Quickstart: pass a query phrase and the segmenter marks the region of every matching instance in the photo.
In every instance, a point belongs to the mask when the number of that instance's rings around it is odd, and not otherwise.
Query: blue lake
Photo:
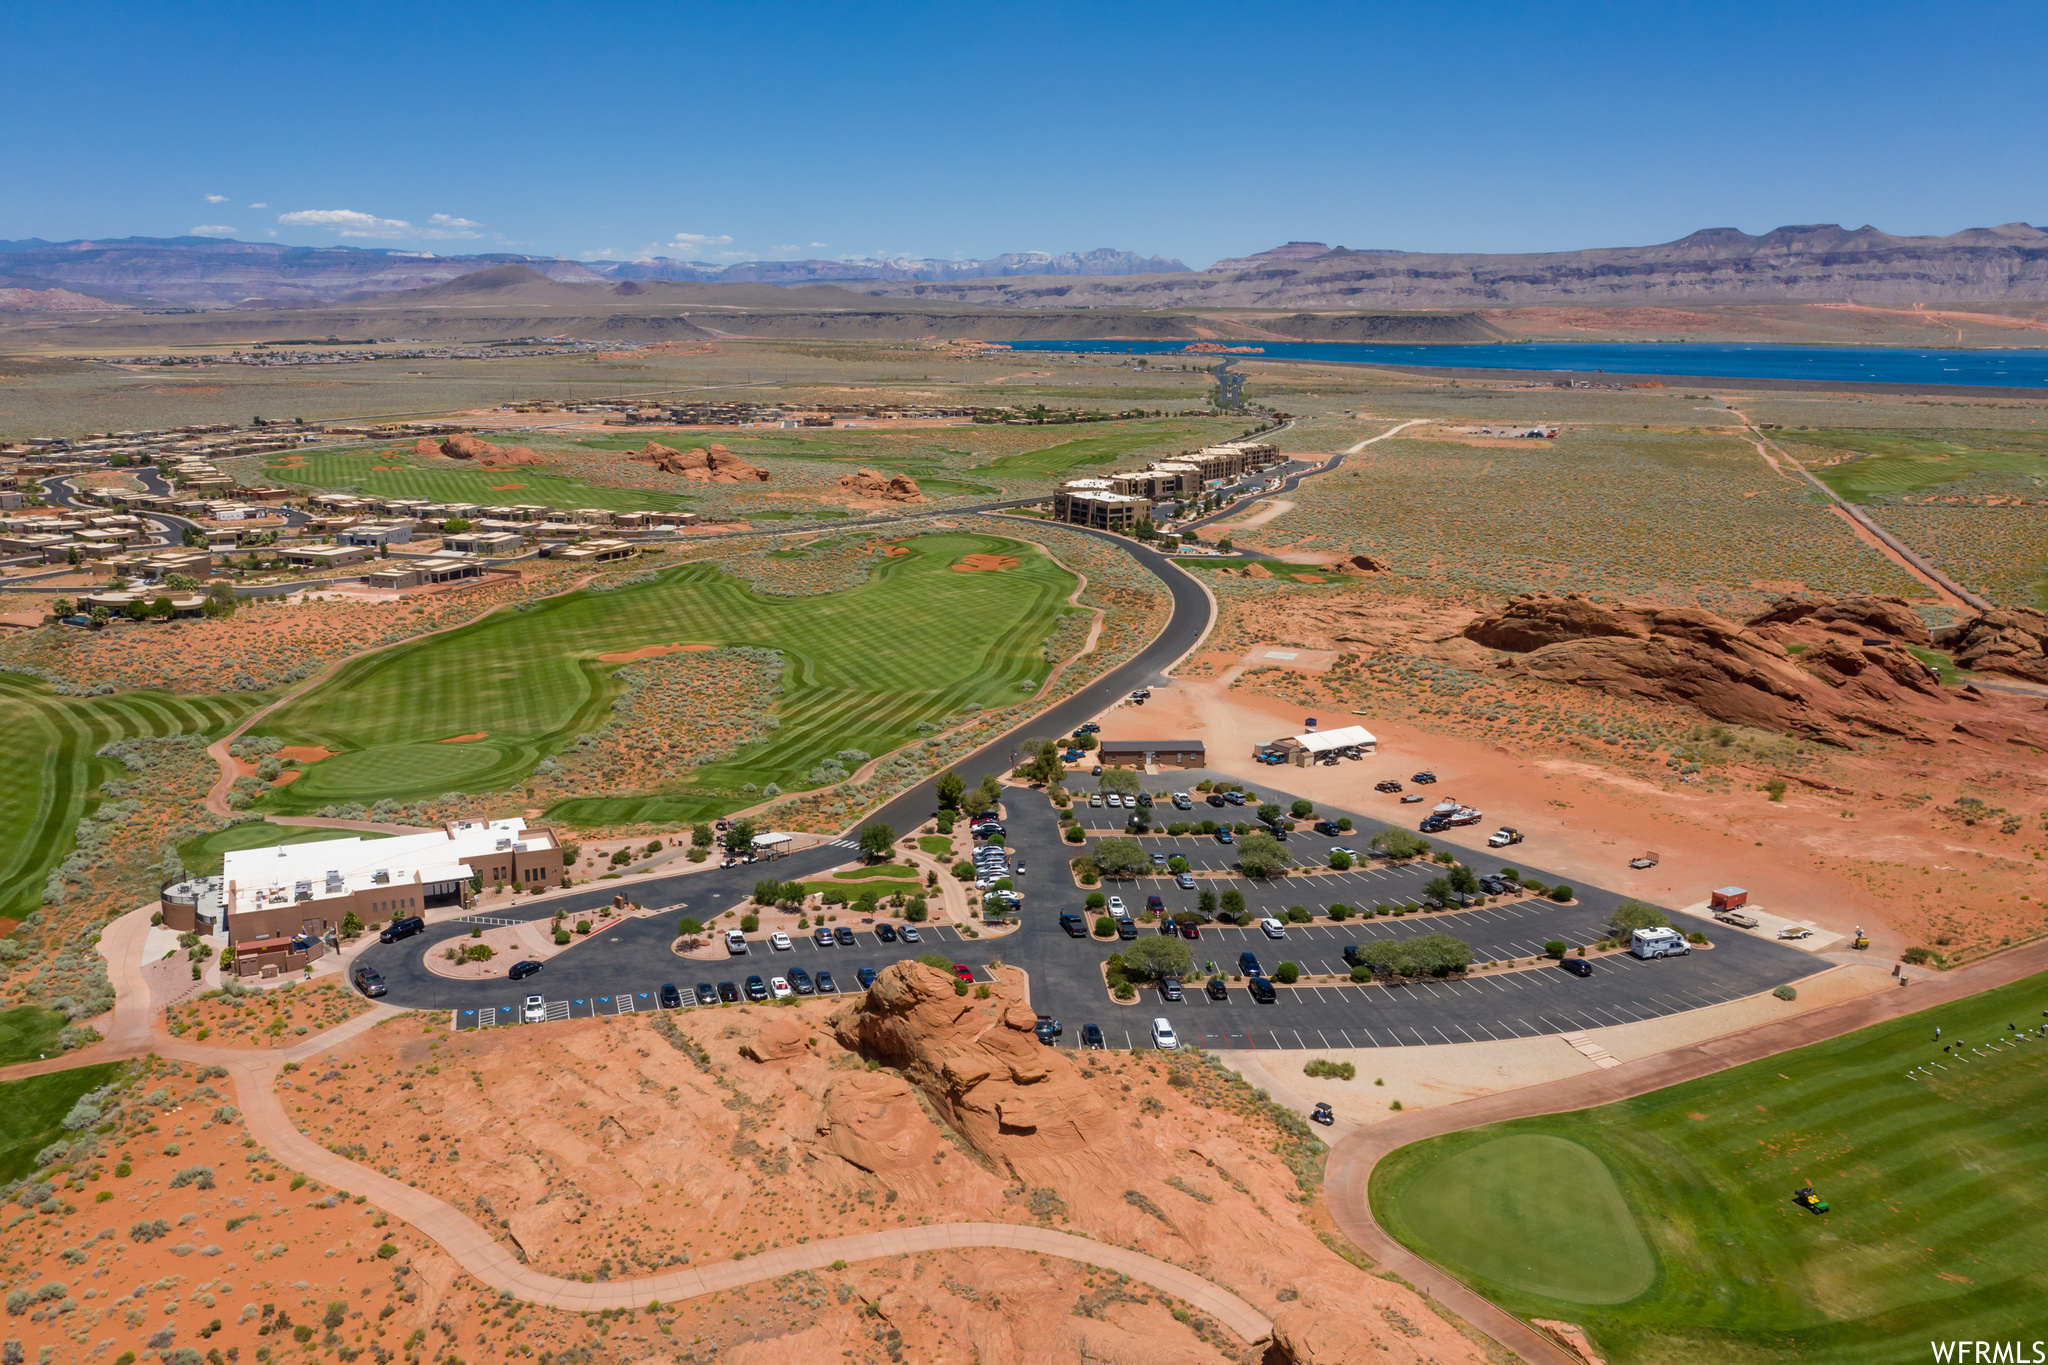
[[[1901,348],[1718,344],[1573,344],[1569,343],[1406,345],[1317,342],[1254,342],[1265,358],[1365,364],[1632,375],[1667,375],[1867,382],[1924,385],[1965,385],[2048,388],[2048,349],[2020,349],[1948,351]],[[1037,340],[1011,343],[1016,352],[1078,352],[1096,354],[1179,355],[1186,342]],[[1188,360],[1207,365],[1223,357],[1196,355]]]

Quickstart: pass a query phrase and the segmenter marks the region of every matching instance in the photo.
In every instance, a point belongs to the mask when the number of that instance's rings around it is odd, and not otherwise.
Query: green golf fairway
[[[1650,1287],[1657,1263],[1612,1174],[1594,1152],[1574,1141],[1533,1133],[1494,1139],[1445,1159],[1422,1181],[1411,1183],[1400,1198],[1401,1214],[1410,1226],[1426,1228],[1438,1255],[1536,1295],[1588,1304],[1622,1303]],[[1560,1239],[1573,1249],[1569,1257],[1553,1254]]]
[[[10,1065],[37,1060],[52,1050],[57,1036],[70,1022],[64,1012],[39,1005],[23,1005],[0,1012],[0,1065]]]
[[[556,804],[549,816],[573,824],[690,819],[747,802],[742,783],[802,789],[811,768],[844,748],[882,754],[917,737],[917,724],[1013,703],[1041,682],[1050,668],[1040,649],[1077,581],[1033,545],[996,536],[956,533],[911,539],[905,556],[876,559],[868,582],[842,592],[806,597],[767,596],[710,564],[683,565],[614,592],[569,594],[357,661],[324,684],[263,719],[258,730],[295,744],[320,744],[337,753],[265,798],[266,808],[299,813],[332,804],[430,798],[451,791],[479,793],[514,785],[542,758],[599,725],[621,685],[599,655],[673,641],[782,650],[786,661],[774,733],[729,759],[677,775],[675,790],[573,799]],[[952,567],[970,553],[1011,557],[1018,564],[998,572],[960,572]],[[461,743],[439,742],[477,732],[487,737]]]
[[[1594,1110],[1499,1123],[1414,1144],[1388,1155],[1372,1174],[1372,1212],[1389,1233],[1518,1315],[1577,1321],[1615,1364],[1787,1361],[1880,1365],[1928,1360],[1929,1340],[2039,1340],[2048,1290],[2048,1038],[2020,1039],[2017,1030],[2044,1023],[2048,975]],[[1793,1191],[1810,1183],[1833,1208],[1821,1216],[1794,1207]]]
[[[0,729],[9,739],[0,749],[0,916],[23,918],[40,905],[46,876],[74,848],[76,823],[101,805],[100,782],[133,776],[119,761],[98,757],[102,747],[125,738],[190,734],[216,740],[267,699],[261,694],[238,693],[194,698],[153,692],[126,692],[94,697],[58,697],[43,684],[18,675],[0,673]]]
[[[79,1067],[0,1084],[0,1182],[21,1179],[35,1170],[36,1153],[64,1135],[61,1122],[81,1096],[119,1078],[124,1067],[118,1062]]]
[[[319,489],[349,488],[381,498],[418,498],[438,502],[469,502],[481,505],[529,504],[568,508],[669,511],[687,508],[696,499],[652,490],[598,485],[548,472],[545,466],[524,466],[487,470],[450,464],[440,467],[417,465],[412,454],[388,455],[359,451],[308,452],[279,458],[264,467],[266,479]],[[502,436],[496,443],[517,445],[517,439]]]

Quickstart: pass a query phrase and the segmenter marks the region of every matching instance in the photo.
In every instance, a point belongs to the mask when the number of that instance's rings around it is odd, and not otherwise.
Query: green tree
[[[730,828],[725,832],[724,845],[728,852],[735,854],[743,854],[751,850],[753,838],[756,832],[755,822],[749,818],[733,822]]]
[[[1622,901],[1612,915],[1610,922],[1618,931],[1617,937],[1627,937],[1636,929],[1671,927],[1672,922],[1667,914],[1657,907],[1634,899]]]
[[[963,795],[966,789],[964,780],[956,772],[949,770],[940,774],[936,782],[936,794],[939,805],[946,809],[955,809],[959,807]]]
[[[1156,980],[1166,976],[1186,977],[1192,969],[1192,952],[1180,937],[1159,935],[1142,937],[1130,945],[1123,955],[1128,973],[1136,978]]]
[[[1095,733],[1089,732],[1074,736],[1072,742],[1073,746],[1085,753],[1095,750],[1099,744]]]
[[[1429,851],[1432,846],[1429,841],[1412,832],[1397,828],[1388,828],[1376,832],[1368,841],[1368,846],[1383,856],[1392,859],[1403,859],[1419,856]]]
[[[340,928],[340,935],[345,938],[352,938],[360,936],[364,931],[364,924],[352,908],[345,912]]]
[[[692,917],[685,916],[678,919],[677,932],[679,936],[689,937],[701,934],[705,928],[701,922]]]
[[[1296,799],[1291,803],[1290,812],[1294,819],[1306,819],[1314,813],[1315,807],[1313,802],[1305,799]]]
[[[991,811],[996,810],[1002,801],[1003,791],[1002,785],[994,774],[986,774],[971,795],[968,804],[971,812]]]
[[[1460,864],[1452,868],[1447,879],[1451,889],[1461,894],[1470,895],[1476,894],[1480,889],[1477,875],[1470,867]]]
[[[910,898],[902,913],[902,918],[908,922],[919,923],[926,921],[929,915],[929,908],[927,899],[921,895]]]
[[[1172,855],[1168,861],[1168,870],[1176,875],[1188,872],[1189,866],[1187,859],[1179,855]]]
[[[1150,857],[1137,840],[1123,837],[1109,837],[1096,841],[1091,854],[1095,867],[1102,875],[1112,877],[1129,877],[1151,867]]]
[[[708,848],[714,843],[715,833],[710,823],[699,823],[692,828],[692,846],[699,848]]]
[[[1114,919],[1105,914],[1096,918],[1094,925],[1094,932],[1096,936],[1106,938],[1116,934],[1116,925]]]
[[[1241,921],[1246,909],[1245,901],[1241,892],[1233,887],[1225,889],[1221,896],[1221,911],[1223,916],[1234,921]]]
[[[976,871],[974,864],[968,860],[962,859],[953,864],[951,871],[956,878],[963,881],[971,881],[975,879]]]
[[[1350,869],[1353,865],[1352,855],[1339,851],[1333,851],[1329,854],[1328,865],[1332,870],[1341,871]]]
[[[61,619],[74,614],[74,605],[70,599],[63,597],[58,597],[51,603],[51,614]]]
[[[1025,781],[1050,785],[1058,782],[1065,776],[1065,768],[1059,756],[1061,750],[1056,741],[1040,738],[1022,740],[1018,747],[1021,760],[1016,771]]]
[[[1257,831],[1246,834],[1237,841],[1237,863],[1248,876],[1263,878],[1278,874],[1295,865],[1296,860],[1271,834]]]
[[[1203,916],[1213,918],[1217,910],[1217,899],[1216,894],[1212,889],[1204,888],[1198,894],[1197,912]]]
[[[861,852],[871,861],[887,857],[892,851],[896,836],[892,827],[885,823],[877,821],[862,826],[858,833],[857,838]]]
[[[1260,822],[1269,825],[1279,820],[1284,813],[1282,807],[1275,803],[1268,802],[1260,805],[1258,809],[1257,816]]]
[[[1301,973],[1298,964],[1291,961],[1286,961],[1279,964],[1274,970],[1274,980],[1282,984],[1292,984],[1298,980]]]
[[[1422,889],[1424,899],[1440,903],[1447,903],[1452,893],[1450,881],[1447,877],[1437,877],[1427,880]]]
[[[1360,963],[1353,973],[1354,979],[1362,979],[1374,973],[1387,976],[1427,976],[1442,977],[1465,969],[1474,958],[1470,946],[1446,934],[1434,933],[1400,939],[1378,940],[1359,946]]]
[[[1098,786],[1104,793],[1114,793],[1125,796],[1135,796],[1141,791],[1142,784],[1139,774],[1133,769],[1109,766],[1098,780]]]
[[[778,903],[782,893],[783,883],[778,879],[760,879],[754,884],[753,899],[756,903],[765,906],[772,906]]]
[[[1560,960],[1566,955],[1569,946],[1566,941],[1554,939],[1545,942],[1544,952],[1553,959]]]

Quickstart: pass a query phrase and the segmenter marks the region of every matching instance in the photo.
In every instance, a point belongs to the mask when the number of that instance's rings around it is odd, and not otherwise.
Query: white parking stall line
[[[1327,1050],[1330,1046],[1327,1037],[1321,1030],[1316,1030],[1323,1046]]]
[[[1276,1050],[1284,1050],[1284,1046],[1277,1037],[1277,1033],[1273,1033],[1269,1031],[1269,1035],[1273,1040],[1273,1045]]]
[[[1461,1032],[1467,1037],[1468,1041],[1475,1042],[1480,1041],[1472,1035],[1460,1024],[1454,1021],[1453,1026],[1459,1028]]]

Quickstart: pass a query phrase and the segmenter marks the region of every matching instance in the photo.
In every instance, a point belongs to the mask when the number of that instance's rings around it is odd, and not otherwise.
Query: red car
[[[953,964],[953,969],[957,978],[964,983],[972,984],[975,979],[972,969],[966,965],[957,962]]]
[[[1197,940],[1201,937],[1199,926],[1193,922],[1182,922],[1180,926],[1181,936],[1187,940]]]

